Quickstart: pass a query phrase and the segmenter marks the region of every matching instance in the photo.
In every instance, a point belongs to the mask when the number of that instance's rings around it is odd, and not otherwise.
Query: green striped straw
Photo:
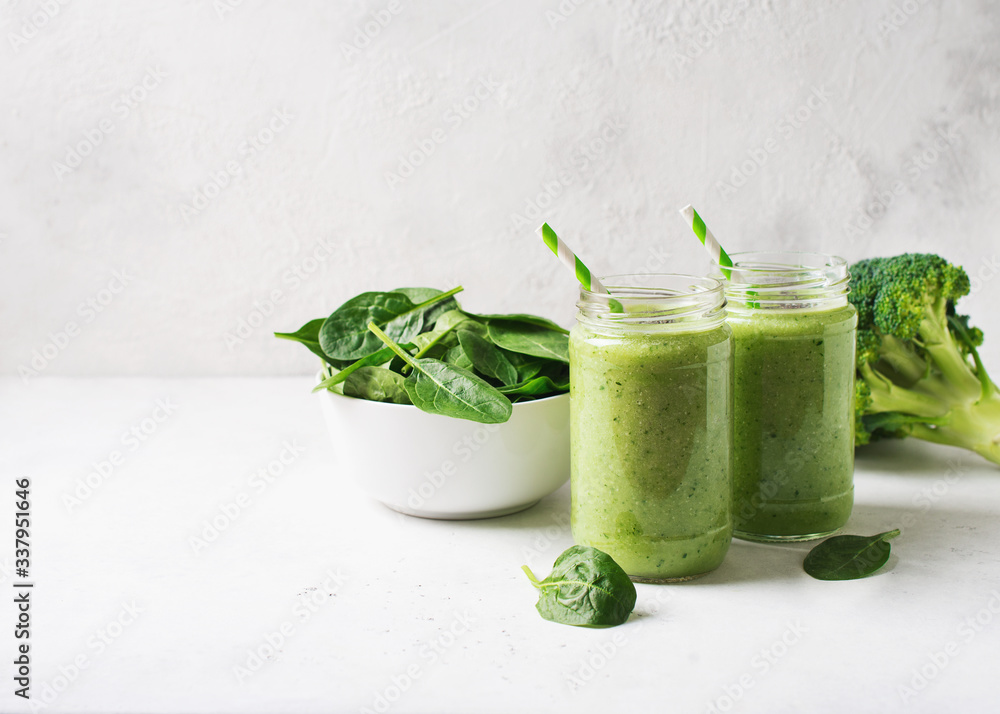
[[[602,294],[608,294],[608,291],[600,281],[553,230],[547,223],[543,223],[537,230],[543,241],[565,266],[574,273],[577,279],[584,288],[589,291]]]
[[[596,293],[610,295],[609,291],[554,231],[547,223],[543,223],[537,230],[543,241],[564,265],[575,274],[576,278],[584,289]],[[611,297],[608,303],[611,313],[624,313],[624,306],[617,300]]]
[[[680,214],[691,227],[693,231],[713,259],[720,267],[722,273],[727,280],[731,278],[731,271],[726,268],[734,266],[732,260],[716,239],[696,210],[690,204],[679,210]]]

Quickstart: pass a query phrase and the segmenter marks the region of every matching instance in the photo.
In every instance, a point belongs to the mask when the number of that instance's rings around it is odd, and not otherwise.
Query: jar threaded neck
[[[716,279],[679,274],[627,274],[602,277],[601,282],[609,289],[609,294],[594,292],[581,288],[578,303],[578,320],[592,327],[626,330],[652,326],[674,327],[688,329],[708,329],[724,323],[726,300],[722,282]]]
[[[846,305],[850,278],[846,261],[838,256],[816,253],[794,252],[746,252],[730,254],[734,265],[727,268],[731,276],[725,282],[725,295],[732,309],[818,310],[832,309]],[[721,266],[715,263],[713,275],[722,279]]]

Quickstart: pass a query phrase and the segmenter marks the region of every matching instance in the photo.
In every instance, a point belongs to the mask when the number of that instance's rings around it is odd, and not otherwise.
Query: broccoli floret
[[[981,331],[968,325],[968,316],[955,314],[955,302],[970,291],[970,281],[964,270],[933,254],[906,254],[894,257],[863,260],[851,266],[851,302],[858,312],[856,407],[855,445],[883,438],[913,437],[972,450],[1000,465],[1000,393],[983,366],[977,350],[984,338]]]

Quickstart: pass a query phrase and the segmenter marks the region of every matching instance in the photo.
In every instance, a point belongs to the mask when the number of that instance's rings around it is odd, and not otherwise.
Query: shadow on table
[[[1000,521],[997,517],[995,504],[984,503],[982,509],[963,509],[949,508],[944,502],[936,502],[925,509],[881,504],[856,504],[845,532],[871,535],[896,528],[901,529],[901,534],[893,543],[906,544],[907,551],[916,552],[921,556],[954,549],[956,532],[977,537],[984,543],[993,543],[1000,535]]]
[[[888,439],[858,448],[855,453],[856,467],[858,471],[868,474],[889,475],[903,475],[907,477],[928,477],[939,478],[949,473],[982,473],[997,474],[998,467],[975,453],[961,449],[933,444],[916,439]]]
[[[798,579],[804,575],[801,564],[803,559],[814,543],[784,543],[768,544],[751,542],[734,539],[723,563],[714,571],[700,578],[679,584],[686,587],[713,586],[743,582],[771,581],[776,582]]]
[[[570,504],[569,485],[566,484],[558,490],[526,509],[510,515],[474,520],[460,521],[464,526],[477,529],[557,529],[564,530],[566,534],[570,535]]]
[[[955,549],[957,532],[973,536],[982,542],[993,542],[1000,537],[1000,523],[993,508],[985,507],[981,510],[948,508],[944,503],[938,503],[925,510],[900,506],[876,504],[856,504],[850,520],[841,534],[872,535],[897,528],[901,529],[901,535],[892,541],[897,552],[904,547],[908,558],[930,559]],[[800,579],[807,576],[802,569],[802,562],[806,554],[822,540],[794,543],[763,544],[734,539],[724,562],[717,570],[701,578],[681,584],[685,586],[714,585],[766,580],[777,581]],[[899,561],[895,552],[880,572],[891,572]]]
[[[893,544],[904,547],[908,557],[929,557],[955,548],[956,531],[976,534],[986,542],[1000,537],[1000,522],[987,502],[982,510],[950,508],[946,498],[939,498],[927,507],[856,503],[850,520],[841,534],[871,535],[899,527],[903,533]],[[984,473],[999,477],[996,466],[969,452],[910,440],[881,442],[858,451],[858,467],[867,474],[940,479],[948,473]],[[765,544],[734,539],[725,560],[717,570],[695,580],[674,584],[681,587],[704,587],[743,582],[790,581],[809,577],[802,571],[802,562],[806,554],[821,541]],[[569,484],[520,513],[488,519],[461,521],[462,527],[477,530],[521,530],[531,532],[553,546],[558,543],[571,544]],[[891,572],[898,562],[895,553],[881,572]],[[436,521],[444,527],[454,526],[455,521]]]

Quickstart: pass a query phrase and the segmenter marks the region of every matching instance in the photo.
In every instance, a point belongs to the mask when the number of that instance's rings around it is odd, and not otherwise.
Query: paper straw
[[[599,280],[553,230],[547,223],[543,223],[537,230],[543,241],[565,266],[574,273],[577,279],[586,290],[596,293],[608,294],[608,291]]]
[[[731,271],[726,269],[733,266],[732,260],[713,235],[695,209],[690,204],[679,210],[681,214],[691,227],[693,231],[713,259],[720,267],[722,273],[727,280],[731,278]]]

